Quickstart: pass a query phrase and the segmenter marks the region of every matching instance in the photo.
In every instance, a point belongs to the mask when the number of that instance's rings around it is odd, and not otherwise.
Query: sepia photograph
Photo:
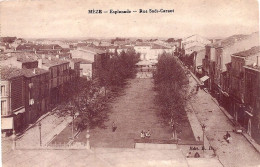
[[[260,85],[259,0],[96,0],[0,0],[0,64],[1,104],[1,166],[6,167],[260,167]]]

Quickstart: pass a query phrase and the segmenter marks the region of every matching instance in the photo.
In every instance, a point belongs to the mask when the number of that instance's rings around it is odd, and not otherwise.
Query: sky
[[[1,27],[0,36],[15,36],[25,38],[64,38],[95,37],[99,38],[120,37],[163,37],[168,38],[172,37],[179,38],[186,37],[195,34],[210,38],[215,37],[225,37],[236,34],[249,34],[253,32],[259,31],[259,4],[258,0],[119,0],[27,0],[5,0],[0,2],[0,19]],[[111,10],[136,10],[143,9],[147,10],[152,9],[174,9],[174,13],[146,13],[114,14],[107,13],[97,14],[88,14],[89,9]]]

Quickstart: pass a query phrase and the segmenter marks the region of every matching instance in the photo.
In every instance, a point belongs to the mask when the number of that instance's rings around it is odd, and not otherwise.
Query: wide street
[[[217,158],[185,158],[185,153],[180,147],[174,150],[156,149],[134,149],[134,139],[139,139],[141,130],[146,130],[151,129],[152,133],[151,139],[171,139],[171,131],[169,127],[161,123],[161,120],[157,117],[156,112],[157,107],[153,102],[155,94],[153,87],[152,79],[142,79],[138,78],[129,80],[129,83],[124,91],[111,105],[112,107],[110,115],[110,119],[106,124],[108,128],[104,129],[97,128],[92,130],[90,140],[91,150],[72,150],[60,149],[38,150],[40,149],[30,150],[23,149],[12,151],[11,148],[12,143],[11,138],[3,140],[3,146],[4,149],[2,158],[3,166],[42,166],[46,167],[59,166],[139,166],[181,166],[186,167],[195,166],[211,167],[213,166],[218,167],[222,166],[229,167],[235,167],[239,166],[248,167],[260,165],[259,154],[242,135],[231,133],[233,139],[231,143],[227,144],[222,138],[226,131],[232,131],[233,126],[219,108],[214,101],[211,100],[211,96],[201,89],[192,99],[190,103],[200,123],[206,124],[206,136],[210,143],[216,151]],[[26,132],[26,135],[38,137],[38,126]],[[84,141],[86,135],[83,131],[75,141]],[[116,122],[117,130],[112,132],[111,127],[113,121]],[[190,77],[190,86],[194,87],[196,84],[194,79]],[[192,129],[201,128],[192,123]],[[183,139],[188,136],[190,135],[183,135]],[[47,121],[43,118],[42,122]],[[183,134],[189,134],[184,131]],[[59,122],[59,126],[63,123]],[[53,120],[47,117],[46,119]],[[196,117],[191,118],[196,120]],[[44,131],[47,133],[47,129]],[[53,126],[48,127],[53,128]]]
[[[92,147],[108,147],[112,148],[116,147],[133,148],[134,146],[134,139],[140,139],[140,134],[143,129],[144,131],[151,130],[151,139],[168,140],[172,138],[172,131],[169,125],[165,125],[157,114],[158,108],[154,102],[156,93],[153,89],[153,80],[150,78],[142,79],[144,78],[136,78],[128,81],[128,83],[124,91],[121,96],[117,97],[111,104],[111,109],[109,119],[110,120],[104,124],[108,127],[106,129],[96,128],[90,131],[91,138],[90,142]],[[189,126],[186,128],[184,128],[182,134],[179,138],[185,138],[188,140],[194,139],[193,134]],[[75,141],[85,141],[86,132],[84,132],[79,135],[79,138]],[[117,127],[116,132],[112,132],[112,124],[114,121]]]

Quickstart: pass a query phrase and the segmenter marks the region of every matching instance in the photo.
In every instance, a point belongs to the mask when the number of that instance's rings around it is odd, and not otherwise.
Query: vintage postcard
[[[3,167],[75,167],[89,166],[94,167],[200,167],[260,167],[260,55],[259,32],[259,0],[253,0],[98,0],[0,0],[0,38],[1,104],[1,162]]]

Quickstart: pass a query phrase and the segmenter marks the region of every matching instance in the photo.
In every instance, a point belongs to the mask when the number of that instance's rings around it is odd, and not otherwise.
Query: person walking
[[[115,132],[117,128],[117,127],[114,121],[112,124],[112,132]]]
[[[142,139],[145,138],[145,133],[142,129],[141,133],[141,137]]]

